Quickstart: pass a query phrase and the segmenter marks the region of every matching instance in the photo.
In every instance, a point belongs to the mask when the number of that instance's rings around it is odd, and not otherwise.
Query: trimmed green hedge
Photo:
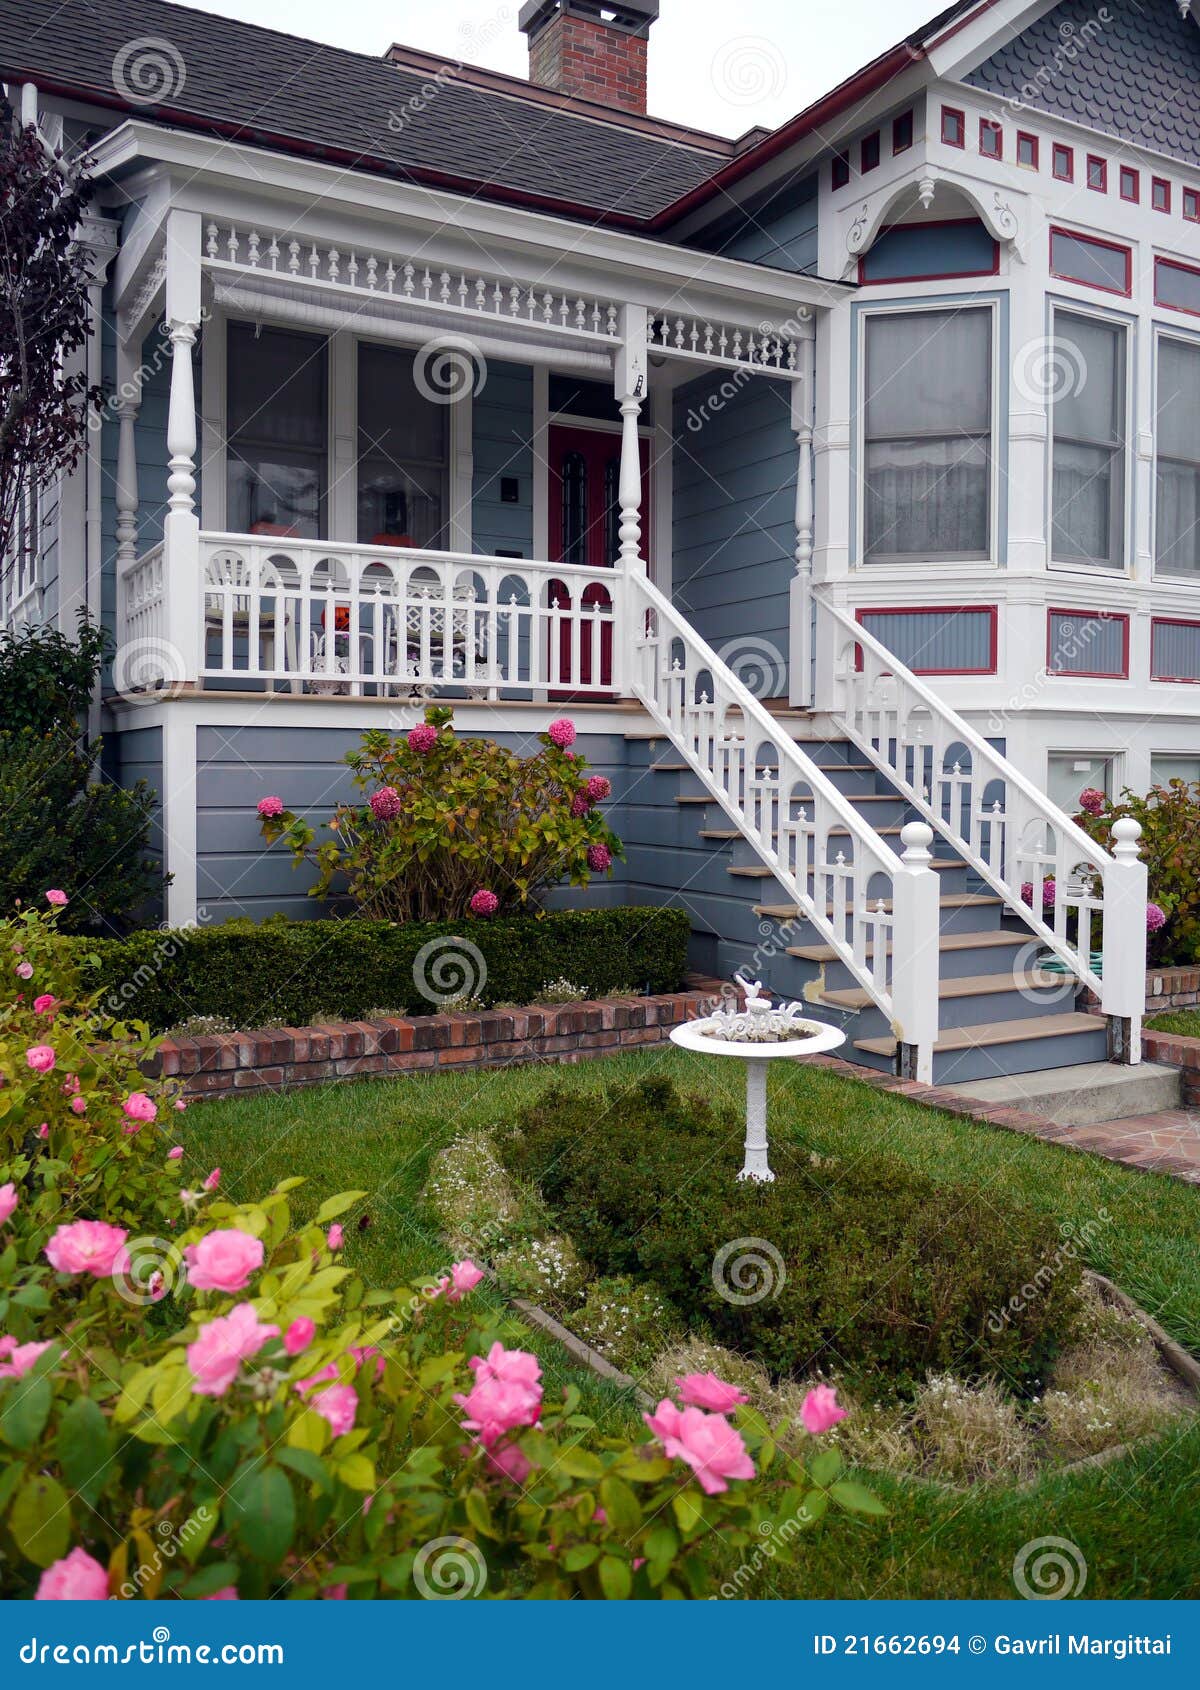
[[[201,1016],[222,1017],[243,1030],[273,1024],[304,1026],[318,1014],[355,1020],[378,1008],[418,1014],[436,1013],[441,999],[461,991],[485,1003],[529,1003],[550,980],[565,978],[597,998],[626,987],[653,993],[679,990],[685,975],[689,918],[683,910],[627,907],[453,923],[393,924],[367,920],[232,922],[209,930],[142,932],[121,940],[67,941],[100,961],[89,981],[115,1015],[144,1020],[157,1032]]]

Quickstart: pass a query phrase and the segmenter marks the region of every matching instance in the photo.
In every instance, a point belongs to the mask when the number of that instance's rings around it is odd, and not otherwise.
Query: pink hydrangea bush
[[[312,862],[318,871],[311,895],[324,898],[336,878],[362,915],[398,922],[508,914],[537,904],[544,890],[564,880],[581,887],[595,874],[607,873],[622,850],[600,807],[612,795],[609,779],[587,773],[586,761],[575,751],[576,727],[567,717],[552,722],[535,754],[524,755],[489,740],[457,734],[449,707],[429,706],[425,721],[399,737],[374,729],[346,759],[363,800],[337,808],[321,840],[311,825],[271,797],[258,804],[262,833],[269,846],[283,840],[296,859]]]

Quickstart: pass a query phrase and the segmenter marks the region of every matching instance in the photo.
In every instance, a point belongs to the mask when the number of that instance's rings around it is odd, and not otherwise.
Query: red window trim
[[[913,668],[913,674],[964,675],[996,675],[998,667],[998,609],[996,605],[961,604],[939,605],[869,606],[855,611],[855,620],[865,627],[864,618],[870,616],[909,616],[933,614],[975,614],[989,616],[989,668],[944,669],[936,668]],[[857,655],[857,666],[861,667],[861,650]]]
[[[961,150],[965,150],[965,136],[966,132],[965,117],[965,111],[961,109],[943,105],[941,109],[941,124],[940,133],[943,144]],[[950,116],[958,119],[960,139],[956,140],[950,139],[947,134],[947,120]]]
[[[1000,272],[1000,256],[999,243],[993,239],[991,268],[962,272],[940,272],[871,279],[865,273],[870,254],[864,254],[858,261],[857,281],[860,286],[888,285],[934,280],[975,279],[982,277],[997,276]],[[979,224],[981,220],[976,217],[933,219],[911,226],[920,228],[962,226]],[[883,226],[878,233],[875,244],[893,229],[910,226],[901,223]]]
[[[1085,180],[1088,190],[1104,193],[1108,192],[1108,162],[1106,158],[1099,155],[1087,154]],[[1099,166],[1100,179],[1098,184],[1092,182],[1093,166]]]
[[[981,155],[999,161],[1003,159],[1004,153],[1004,134],[1002,125],[997,121],[981,117],[979,121],[979,150]],[[986,148],[984,142],[985,134],[994,134],[996,138],[996,150],[990,153]]]
[[[906,112],[901,114],[892,122],[892,151],[894,156],[908,150],[913,146],[915,138],[915,114],[911,108]],[[900,126],[907,122],[908,128],[908,139],[904,141],[899,140]]]
[[[1183,191],[1183,217],[1187,220],[1200,222],[1200,190],[1185,187]]]
[[[1047,608],[1046,641],[1046,672],[1050,678],[1085,678],[1128,679],[1130,652],[1130,616],[1125,613],[1080,609],[1073,607],[1052,607]],[[1051,667],[1053,656],[1052,638],[1054,618],[1063,616],[1105,622],[1118,621],[1122,623],[1122,654],[1120,671],[1103,671],[1055,668]]]
[[[1052,175],[1055,180],[1071,183],[1074,181],[1074,149],[1064,144],[1054,143],[1052,149]],[[1065,172],[1060,172],[1057,167],[1060,159],[1065,160]]]
[[[1177,260],[1160,257],[1155,258],[1154,281],[1154,301],[1156,306],[1192,315],[1200,315],[1200,310],[1166,301],[1159,296],[1158,281],[1160,268],[1165,268],[1179,270],[1200,278],[1200,269]]]
[[[1168,682],[1172,684],[1200,685],[1200,677],[1167,675],[1156,673],[1154,665],[1154,631],[1159,625],[1186,627],[1200,629],[1200,621],[1179,617],[1151,617],[1151,666],[1150,681],[1155,682]]]
[[[879,166],[882,157],[881,140],[881,132],[877,130],[863,137],[860,143],[859,163],[861,175],[865,175]],[[868,148],[872,144],[874,149],[874,157],[871,163],[867,163]]]
[[[1029,132],[1017,131],[1015,161],[1019,167],[1034,170],[1040,169],[1040,142],[1038,136]],[[1032,150],[1032,157],[1029,163],[1025,164],[1020,157],[1022,142],[1030,143]]]
[[[1123,201],[1136,204],[1140,203],[1140,174],[1138,170],[1128,166],[1120,166],[1120,197]],[[1126,192],[1127,181],[1132,183],[1132,192]]]
[[[1081,286],[1125,297],[1132,297],[1132,250],[1128,246],[1093,235],[1051,224],[1050,231],[1050,274],[1057,279]],[[1124,255],[1126,283],[1123,289],[1109,287],[1097,282],[1090,282],[1056,271],[1053,267],[1053,242],[1056,235],[1120,252]]]
[[[1172,185],[1169,180],[1161,177],[1152,177],[1151,208],[1165,214],[1170,214],[1172,202]],[[1161,188],[1164,192],[1164,203],[1160,205],[1156,201],[1156,196]]]

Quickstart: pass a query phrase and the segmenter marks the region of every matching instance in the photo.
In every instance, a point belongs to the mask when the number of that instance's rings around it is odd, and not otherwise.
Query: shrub
[[[397,1013],[427,1014],[466,997],[488,1004],[532,1002],[546,979],[561,971],[584,983],[592,997],[602,997],[633,980],[650,993],[678,990],[684,979],[689,918],[681,909],[618,908],[504,917],[485,923],[430,923],[399,925],[374,921],[234,921],[217,928],[134,934],[120,941],[97,941],[81,948],[99,959],[96,981],[113,1010],[143,1019],[157,1032],[195,1016],[217,1016],[243,1030],[269,1025],[308,1025],[317,1010],[347,1019],[363,1019],[376,1004],[391,1004]]]
[[[328,826],[336,837],[317,846],[314,829],[271,794],[259,802],[263,834],[269,845],[284,839],[297,862],[313,861],[320,873],[309,895],[324,897],[335,879],[344,883],[359,914],[396,921],[474,918],[480,921],[533,904],[544,889],[564,879],[586,886],[592,873],[605,873],[622,848],[597,807],[609,790],[604,777],[588,777],[586,761],[570,749],[576,737],[573,725],[563,719],[539,737],[542,750],[527,758],[490,740],[455,735],[449,707],[429,706],[424,724],[399,737],[371,730],[347,757],[356,785],[367,796],[362,804],[339,806]]]
[[[1147,957],[1152,965],[1188,964],[1200,960],[1200,786],[1175,779],[1152,788],[1143,798],[1126,789],[1118,801],[1103,796],[1100,811],[1085,809],[1075,819],[1088,835],[1107,849],[1111,849],[1113,822],[1128,815],[1141,824],[1140,853],[1147,866],[1149,899],[1167,918],[1156,928],[1154,914],[1147,914]]]
[[[6,732],[28,732],[40,737],[76,723],[89,709],[98,672],[111,651],[111,636],[81,612],[78,633],[74,642],[54,628],[29,625],[18,631],[0,629],[0,719]]]
[[[833,1373],[878,1391],[882,1377],[904,1392],[916,1389],[931,1369],[969,1380],[995,1373],[1026,1392],[1034,1390],[1071,1327],[1079,1274],[1050,1219],[959,1187],[936,1184],[883,1151],[837,1180],[777,1134],[771,1151],[776,1183],[759,1187],[735,1181],[744,1126],[701,1099],[684,1097],[666,1080],[652,1080],[598,1099],[551,1090],[518,1116],[517,1126],[498,1140],[509,1169],[538,1186],[559,1226],[600,1273],[649,1279],[683,1317],[690,1331],[762,1362],[776,1379]],[[999,1314],[1030,1284],[1019,1313]]]

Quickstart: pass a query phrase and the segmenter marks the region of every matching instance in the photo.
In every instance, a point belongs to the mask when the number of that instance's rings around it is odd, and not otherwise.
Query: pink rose
[[[311,1399],[311,1407],[326,1420],[335,1436],[342,1436],[353,1428],[358,1404],[357,1394],[352,1386],[342,1384],[328,1387]]]
[[[49,1126],[47,1122],[42,1122],[37,1129],[37,1137],[41,1140],[47,1140],[49,1137]],[[82,1099],[76,1099],[74,1104],[82,1104]]]
[[[727,1491],[729,1479],[747,1479],[755,1477],[755,1468],[740,1435],[723,1416],[690,1406],[681,1411],[668,1399],[663,1399],[655,1415],[644,1414],[644,1419],[670,1459],[681,1459],[691,1467],[706,1495]]]
[[[187,1100],[181,1097],[175,1100],[174,1107],[176,1111],[181,1112],[185,1111],[187,1107]]]
[[[296,1382],[293,1388],[299,1394],[303,1395],[317,1385],[330,1381],[336,1381],[338,1377],[338,1366],[332,1362],[327,1364],[314,1375]]]
[[[42,1573],[35,1596],[35,1600],[107,1600],[109,1595],[107,1570],[81,1547],[76,1547],[65,1557],[53,1563]]]
[[[343,1246],[344,1230],[341,1223],[335,1223],[329,1227],[326,1237],[327,1246],[332,1251],[340,1250]]]
[[[432,749],[436,744],[438,735],[436,729],[430,724],[420,724],[412,729],[407,736],[407,744],[414,753],[423,754]]]
[[[186,1354],[188,1366],[194,1377],[193,1393],[214,1397],[223,1396],[236,1376],[242,1361],[254,1357],[269,1339],[279,1335],[279,1327],[260,1323],[251,1304],[243,1303],[234,1308],[229,1315],[215,1318],[203,1326],[194,1342],[187,1347]]]
[[[262,818],[271,819],[277,817],[283,813],[285,807],[282,798],[276,795],[268,795],[259,800],[257,806],[257,812]]]
[[[21,978],[27,980],[33,976],[34,970],[32,965],[27,961],[22,961],[16,967],[15,972]]]
[[[750,1400],[748,1395],[735,1386],[724,1382],[711,1372],[702,1374],[694,1373],[676,1378],[676,1382],[683,1403],[721,1414],[729,1413],[733,1408]]]
[[[71,1101],[70,1106],[71,1110],[77,1115],[82,1115],[86,1112],[87,1106],[86,1100],[80,1096],[75,1096]]]
[[[469,1365],[476,1375],[477,1383],[493,1379],[520,1384],[530,1390],[540,1391],[541,1370],[537,1358],[533,1354],[519,1350],[508,1350],[498,1341],[493,1343],[486,1358],[477,1356],[470,1358]]]
[[[229,1600],[239,1600],[238,1593],[235,1586],[229,1585],[199,1599],[208,1601]]]
[[[846,1411],[838,1404],[835,1388],[819,1385],[809,1390],[802,1405],[801,1418],[806,1429],[812,1436],[818,1436],[829,1430],[846,1417]]]
[[[1081,810],[1091,815],[1096,816],[1100,815],[1104,808],[1106,800],[1104,792],[1089,787],[1084,789],[1079,796]]]
[[[369,801],[369,806],[376,819],[383,821],[394,819],[402,810],[402,800],[395,788],[389,785],[381,788],[372,795]]]
[[[167,1159],[170,1161],[178,1161],[184,1156],[184,1148],[180,1145],[175,1145],[167,1152]]]
[[[485,1277],[483,1272],[469,1258],[452,1266],[448,1286],[445,1293],[447,1301],[451,1303],[459,1302],[463,1296],[473,1290]]]
[[[480,888],[472,895],[469,906],[471,913],[479,917],[489,917],[495,914],[499,907],[499,898],[494,892],[485,888]]]
[[[251,1276],[262,1264],[264,1257],[263,1241],[235,1228],[213,1231],[196,1244],[185,1247],[183,1254],[188,1265],[188,1278],[194,1289],[236,1292],[245,1288]]]
[[[148,1287],[152,1303],[160,1301],[166,1293],[164,1276],[161,1271],[156,1270],[149,1276]]]
[[[610,867],[612,862],[612,855],[608,846],[602,843],[589,846],[587,851],[586,858],[589,868],[595,872],[599,873],[607,871]]]
[[[374,1376],[376,1383],[383,1377],[386,1365],[385,1358],[376,1345],[351,1346],[348,1353],[353,1357],[358,1367],[362,1367],[369,1361],[373,1359],[375,1363],[374,1370]]]
[[[219,1166],[213,1168],[202,1183],[203,1189],[210,1192],[214,1191],[218,1188],[221,1178],[221,1170]]]
[[[606,777],[599,775],[594,775],[588,778],[586,789],[588,797],[595,803],[607,799],[611,794],[612,789],[610,780]]]
[[[81,1089],[81,1083],[77,1074],[68,1074],[65,1079],[61,1088],[64,1095],[68,1096],[79,1093]]]
[[[298,1317],[287,1328],[283,1340],[286,1353],[291,1357],[300,1353],[311,1343],[316,1330],[314,1321],[308,1317]]]
[[[551,723],[547,731],[552,743],[560,749],[565,750],[574,744],[576,737],[576,728],[572,721],[566,718],[560,718]]]
[[[4,1224],[9,1218],[18,1206],[18,1196],[14,1183],[10,1181],[0,1187],[0,1224]]]
[[[32,1368],[39,1358],[50,1346],[50,1341],[40,1342],[30,1342],[23,1345],[17,1345],[14,1340],[6,1339],[1,1341],[5,1347],[2,1352],[4,1359],[0,1361],[0,1378],[21,1378]]]
[[[454,1402],[465,1411],[464,1429],[476,1433],[478,1442],[489,1450],[510,1432],[537,1424],[541,1409],[541,1388],[531,1389],[523,1384],[496,1378],[479,1379],[467,1395],[455,1395]]]
[[[1146,928],[1149,933],[1157,932],[1166,924],[1167,918],[1165,911],[1160,906],[1153,902],[1148,902],[1146,908]]]
[[[34,999],[33,1008],[35,1013],[48,1015],[53,1014],[58,1006],[58,1000],[51,994],[43,994]]]
[[[143,1092],[135,1091],[128,1096],[122,1105],[123,1112],[129,1120],[141,1123],[155,1120],[157,1113],[157,1105]]]
[[[532,1462],[517,1445],[509,1443],[497,1444],[486,1450],[488,1464],[517,1485],[524,1485],[532,1469]]]
[[[26,1050],[26,1060],[29,1067],[39,1073],[45,1073],[53,1070],[56,1064],[56,1054],[52,1046],[46,1045],[35,1045]]]
[[[60,1225],[45,1247],[45,1255],[57,1271],[70,1274],[86,1273],[98,1278],[108,1278],[128,1269],[128,1254],[125,1248],[127,1231],[104,1222],[81,1220]]]
[[[66,905],[69,901],[66,893],[60,889],[53,888],[46,891],[45,896],[47,901],[55,908],[60,908]]]

